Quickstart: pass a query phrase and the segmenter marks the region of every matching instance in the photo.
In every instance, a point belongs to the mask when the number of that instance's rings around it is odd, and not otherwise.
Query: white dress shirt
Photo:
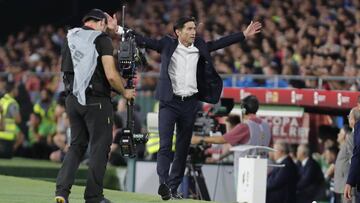
[[[193,44],[188,47],[185,46],[179,41],[178,45],[173,54],[171,58],[170,63],[168,68],[168,72],[170,77],[174,94],[181,96],[190,96],[198,92],[196,75],[197,71],[197,65],[199,57],[199,51]]]
[[[306,167],[305,166],[309,158],[307,158],[302,161],[301,162],[302,167]]]
[[[283,156],[276,160],[277,165],[278,164],[282,163],[282,161],[283,161],[287,158],[286,154],[285,156]]]

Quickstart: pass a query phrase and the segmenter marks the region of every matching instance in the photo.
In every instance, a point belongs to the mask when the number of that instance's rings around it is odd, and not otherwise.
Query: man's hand
[[[191,143],[192,144],[199,144],[203,141],[203,137],[199,136],[192,136]]]
[[[129,100],[132,99],[136,98],[135,97],[135,89],[125,89],[125,90],[123,94],[124,97]]]
[[[262,27],[262,24],[259,22],[255,22],[251,21],[251,22],[248,26],[243,33],[246,39],[260,32]]]
[[[344,198],[349,201],[352,199],[352,189],[351,185],[347,184],[346,183],[344,190]]]
[[[117,32],[118,27],[117,22],[117,18],[115,13],[112,18],[108,13],[105,12],[105,14],[107,18],[108,23],[107,27],[108,29],[113,31],[116,32]]]

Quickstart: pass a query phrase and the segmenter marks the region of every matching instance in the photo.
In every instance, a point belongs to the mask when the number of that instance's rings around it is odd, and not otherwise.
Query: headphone
[[[241,111],[242,114],[245,115],[248,113],[256,113],[259,107],[259,103],[257,97],[253,95],[246,96],[248,97],[243,98],[240,105]],[[256,112],[253,112],[254,111]]]
[[[246,113],[246,108],[244,104],[243,105],[243,101],[240,106],[241,114],[241,115],[245,115]]]

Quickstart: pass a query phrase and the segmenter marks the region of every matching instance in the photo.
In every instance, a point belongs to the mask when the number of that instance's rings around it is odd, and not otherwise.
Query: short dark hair
[[[259,106],[259,102],[256,96],[252,95],[250,95],[242,99],[241,103],[241,107],[245,109],[246,110],[245,114],[255,114],[258,110]]]
[[[65,91],[61,91],[58,96],[57,100],[57,104],[63,107],[65,107],[66,93]]]
[[[173,31],[176,33],[175,31],[178,29],[180,29],[184,28],[184,25],[188,22],[192,22],[196,23],[196,21],[194,17],[186,16],[179,18],[176,22],[173,27]]]
[[[336,146],[332,146],[325,149],[328,150],[328,151],[336,156],[338,154],[339,150],[340,149]]]
[[[15,82],[11,81],[8,81],[5,86],[5,90],[7,94],[8,93],[12,91],[16,88],[17,88]]]

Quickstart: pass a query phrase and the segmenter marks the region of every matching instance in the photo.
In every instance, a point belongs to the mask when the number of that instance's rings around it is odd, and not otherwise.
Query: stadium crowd
[[[173,35],[173,21],[184,15],[194,16],[197,20],[197,34],[201,35],[207,40],[215,40],[222,36],[244,29],[251,19],[257,19],[263,23],[263,32],[254,39],[215,52],[213,57],[217,71],[224,74],[244,74],[235,81],[230,78],[224,78],[224,86],[251,87],[278,87],[317,88],[316,80],[274,80],[273,75],[328,76],[360,77],[360,0],[258,0],[248,1],[226,0],[212,0],[196,1],[187,0],[151,1],[137,0],[130,3],[126,20],[126,26],[155,38],[168,34]],[[20,130],[17,138],[22,141],[15,149],[16,155],[44,159],[60,162],[66,152],[68,145],[69,126],[64,107],[64,98],[60,72],[60,50],[66,36],[66,27],[56,27],[52,25],[44,25],[37,28],[26,28],[22,31],[9,35],[0,46],[0,91],[2,95],[13,90],[11,83],[19,90],[16,96],[21,116]],[[342,146],[345,135],[336,140],[336,136],[321,143],[323,149],[317,159],[321,165],[323,176],[331,186],[338,146]],[[353,80],[325,82],[321,88],[335,90],[351,90],[356,91],[360,89],[360,82]],[[160,72],[160,55],[154,51],[146,50],[145,54],[146,62],[142,71],[147,72]],[[296,155],[296,150],[285,151],[295,160],[303,160],[302,156],[310,156],[309,149],[302,145],[297,149],[300,155]],[[144,76],[141,81],[141,88],[153,90],[156,84],[156,78]],[[256,79],[246,74],[258,74],[270,77],[263,79]],[[113,35],[114,46],[118,47],[120,37]],[[124,124],[119,118],[121,123],[114,127],[114,132]],[[350,131],[345,127],[341,132],[348,135]],[[118,112],[125,111],[122,107]],[[285,148],[280,144],[278,148]]]

